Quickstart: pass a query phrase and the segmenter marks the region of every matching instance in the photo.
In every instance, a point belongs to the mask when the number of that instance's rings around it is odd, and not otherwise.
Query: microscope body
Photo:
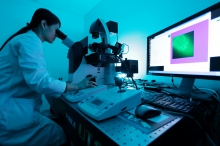
[[[115,56],[112,52],[112,50],[110,47],[110,34],[108,26],[106,24],[103,20],[99,19],[98,19],[91,25],[90,29],[90,33],[91,33],[93,38],[95,39],[99,37],[100,36],[102,41],[101,43],[104,47],[105,48],[101,51],[94,51],[92,45],[88,46],[88,41],[87,39],[87,44],[83,44],[81,40],[81,42],[75,42],[73,41],[59,30],[57,30],[56,35],[57,33],[57,37],[61,39],[63,44],[67,46],[69,48],[68,55],[69,62],[68,81],[66,82],[76,83],[80,82],[83,79],[89,74],[91,74],[95,76],[97,76],[96,81],[99,84],[109,85],[110,84],[115,84],[114,78],[116,75],[115,67],[114,63],[118,63],[120,62]],[[87,55],[85,49],[89,49],[93,50],[92,54]],[[111,21],[111,22],[106,23],[109,24],[116,24]]]

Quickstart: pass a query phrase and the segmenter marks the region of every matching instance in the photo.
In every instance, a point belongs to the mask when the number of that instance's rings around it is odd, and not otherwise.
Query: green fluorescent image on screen
[[[194,55],[194,31],[190,32],[187,33],[183,34],[182,34],[173,38],[172,41],[173,57],[172,55],[173,59],[180,58],[193,57]]]

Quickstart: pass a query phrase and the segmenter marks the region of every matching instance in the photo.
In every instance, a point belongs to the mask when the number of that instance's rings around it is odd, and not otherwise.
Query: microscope
[[[95,42],[89,45],[88,44],[88,36],[79,42],[74,42],[58,29],[56,33],[57,37],[61,39],[63,44],[70,48],[68,53],[69,65],[69,73],[68,82],[75,83],[79,82],[89,74],[97,76],[96,80],[98,84],[98,86],[94,88],[90,88],[71,93],[65,93],[63,98],[71,102],[78,102],[78,108],[83,112],[96,120],[102,120],[116,115],[124,111],[129,110],[138,106],[141,102],[141,91],[137,90],[122,90],[121,87],[123,82],[120,78],[116,77],[115,67],[114,63],[123,63],[122,59],[123,45],[117,42],[115,46],[111,45],[110,37],[110,33],[117,33],[118,31],[117,23],[110,21],[106,23],[100,19],[95,20],[90,27],[90,33],[92,34],[92,38],[97,39],[100,35],[101,39],[100,43]],[[116,85],[120,88],[119,89],[114,87],[107,90],[107,85]],[[90,49],[92,53],[88,55],[88,49]]]
[[[118,43],[114,46],[110,45],[110,33],[117,33],[118,31],[116,22],[110,21],[106,25],[102,19],[98,19],[90,26],[90,33],[92,34],[92,38],[97,39],[100,35],[102,42],[98,43],[88,44],[88,36],[78,42],[75,42],[72,40],[65,34],[59,30],[56,30],[57,37],[61,39],[63,44],[69,48],[68,55],[69,63],[68,78],[67,82],[75,84],[79,82],[89,75],[93,75],[97,77],[96,80],[98,86],[94,88],[84,89],[77,92],[72,92],[64,94],[64,98],[70,102],[79,102],[87,96],[103,91],[107,89],[107,85],[115,84],[114,77],[116,76],[114,63],[118,63],[120,60],[115,56],[123,52],[122,44]],[[90,49],[92,53],[88,55],[88,49]]]
[[[118,26],[116,22],[110,21],[106,23],[101,19],[98,19],[92,23],[90,27],[90,33],[93,39],[101,38],[102,42],[100,43],[95,42],[89,45],[89,38],[88,36],[81,40],[82,41],[76,42],[72,41],[69,37],[59,30],[56,31],[57,37],[61,39],[63,44],[69,48],[68,56],[69,62],[69,67],[68,82],[77,83],[87,76],[89,74],[93,74],[91,75],[97,76],[96,81],[99,84],[108,85],[115,84],[114,78],[116,74],[115,67],[114,63],[118,63],[121,61],[116,57],[123,52],[123,45],[117,42],[115,46],[111,45],[110,37],[110,33],[118,33]],[[87,55],[89,49],[92,53]]]

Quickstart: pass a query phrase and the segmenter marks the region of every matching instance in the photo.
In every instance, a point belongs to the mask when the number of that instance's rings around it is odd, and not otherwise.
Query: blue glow
[[[119,73],[117,76],[117,77],[122,78],[126,77],[126,74],[122,73]]]
[[[110,3],[105,0],[101,0],[99,4],[86,15],[85,16],[85,34],[88,34],[90,25],[95,19],[100,18],[107,22],[110,20],[118,23],[118,41],[125,44],[129,45],[129,53],[124,55],[123,58],[138,60],[138,74],[134,74],[134,78],[145,79],[152,80],[150,79],[155,79],[160,82],[161,81],[170,84],[170,78],[166,77],[154,76],[146,75],[146,68],[147,40],[147,36],[148,36],[185,18],[207,7],[219,2],[219,0],[203,1],[192,0],[178,1],[169,0],[157,2],[153,1],[130,1],[128,2],[124,0],[112,0]],[[213,81],[210,81],[210,83],[206,84],[201,83],[197,85],[205,85],[216,88],[218,86],[214,86]],[[175,82],[177,85],[180,81],[179,78],[175,78]],[[125,46],[125,53],[127,49]],[[173,13],[177,11],[179,13]],[[200,82],[198,79],[196,82]],[[203,80],[202,82],[207,82]]]

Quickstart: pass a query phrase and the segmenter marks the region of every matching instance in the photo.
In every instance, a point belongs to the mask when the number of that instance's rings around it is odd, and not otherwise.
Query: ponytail
[[[29,30],[31,30],[31,28],[30,24],[27,23],[27,26],[26,26],[22,28],[17,32],[7,39],[1,47],[0,50],[1,51],[8,42],[16,36],[27,32]]]
[[[1,47],[0,50],[1,51],[8,42],[13,38],[18,35],[25,33],[29,30],[33,30],[31,29],[38,27],[43,19],[44,20],[45,20],[49,26],[55,24],[59,23],[61,27],[61,23],[57,16],[53,14],[53,13],[48,10],[43,8],[38,8],[40,9],[37,9],[32,17],[30,24],[28,23],[27,22],[27,26],[24,27],[17,32],[7,39]]]

